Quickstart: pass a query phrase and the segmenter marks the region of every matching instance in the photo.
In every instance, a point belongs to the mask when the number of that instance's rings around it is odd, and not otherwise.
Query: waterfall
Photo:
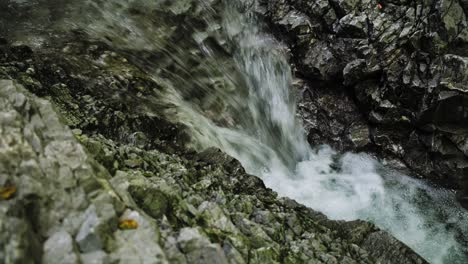
[[[446,190],[429,186],[421,181],[409,177],[382,165],[375,159],[367,155],[349,153],[340,155],[327,146],[309,146],[305,138],[304,132],[295,115],[295,101],[291,93],[293,80],[284,47],[267,34],[260,20],[251,12],[240,13],[236,4],[228,3],[223,15],[223,28],[225,36],[235,45],[233,57],[248,89],[248,96],[239,99],[247,106],[244,111],[236,113],[247,116],[253,120],[245,123],[242,117],[236,127],[230,128],[216,125],[197,111],[190,104],[180,103],[180,119],[191,127],[197,141],[204,146],[216,146],[240,160],[249,173],[260,176],[268,186],[283,196],[292,198],[337,220],[348,220],[363,219],[374,223],[408,245],[431,263],[467,263],[466,250],[460,243],[458,236],[460,232],[466,234],[468,227],[468,214],[458,206],[454,194]],[[231,106],[235,106],[240,102],[232,102]],[[228,102],[231,98],[222,98]]]
[[[217,147],[239,160],[249,173],[260,176],[268,186],[277,192],[324,213],[330,218],[346,220],[363,219],[374,223],[408,245],[431,263],[468,263],[467,251],[462,242],[468,232],[468,214],[458,206],[451,191],[433,187],[386,167],[369,155],[348,153],[341,154],[326,146],[309,146],[300,122],[296,117],[296,107],[292,85],[294,81],[288,61],[287,47],[275,40],[254,10],[258,7],[255,0],[225,0],[223,5],[215,5],[216,0],[176,1],[97,0],[86,2],[91,11],[80,14],[80,21],[69,22],[76,27],[84,28],[89,35],[102,40],[127,53],[130,59],[153,76],[155,82],[163,88],[157,92],[167,107],[164,113],[175,118],[189,129],[195,148]],[[164,9],[176,17],[190,8],[194,17],[175,22],[156,11]],[[150,13],[145,10],[157,10]]]

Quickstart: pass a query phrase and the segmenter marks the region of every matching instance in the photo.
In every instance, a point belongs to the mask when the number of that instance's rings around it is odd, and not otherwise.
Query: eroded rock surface
[[[299,105],[311,143],[329,143],[343,150],[375,150],[385,156],[396,157],[421,176],[446,186],[458,189],[461,203],[467,207],[468,188],[467,131],[468,43],[467,2],[462,0],[396,1],[379,1],[363,0],[349,1],[327,0],[308,1],[294,0],[263,1],[263,9],[259,9],[270,21],[277,30],[277,35],[291,47],[292,61],[296,66],[296,74],[304,84],[299,86],[304,90]]]

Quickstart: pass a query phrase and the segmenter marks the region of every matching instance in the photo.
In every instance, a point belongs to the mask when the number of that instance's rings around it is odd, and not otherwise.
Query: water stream
[[[248,172],[261,177],[268,186],[279,193],[324,213],[330,218],[347,220],[360,219],[371,221],[408,245],[431,263],[468,263],[467,249],[468,213],[458,206],[453,192],[433,187],[384,166],[375,159],[365,154],[339,154],[327,146],[309,146],[300,122],[296,116],[296,106],[292,85],[294,80],[288,61],[287,48],[277,42],[254,11],[258,6],[255,0],[225,0],[223,5],[217,5],[215,0],[146,1],[142,0],[97,0],[85,1],[76,7],[66,9],[76,11],[67,14],[66,27],[80,28],[93,37],[104,41],[127,54],[131,60],[152,75],[155,81],[164,88],[160,95],[170,107],[164,114],[171,115],[189,128],[196,148],[217,147],[241,161]],[[189,10],[191,16],[184,15]]]

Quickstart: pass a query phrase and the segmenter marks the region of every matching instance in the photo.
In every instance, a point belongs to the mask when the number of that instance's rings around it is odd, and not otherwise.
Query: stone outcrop
[[[468,79],[468,43],[467,0],[385,1],[358,0],[354,1],[328,0],[307,1],[295,0],[264,1],[258,12],[264,14],[276,30],[278,37],[289,45],[301,95],[299,105],[304,123],[309,132],[309,140],[312,144],[329,143],[342,150],[372,150],[384,157],[391,157],[401,160],[418,175],[447,187],[458,189],[460,202],[468,208],[468,154],[467,149],[468,99],[467,95]]]

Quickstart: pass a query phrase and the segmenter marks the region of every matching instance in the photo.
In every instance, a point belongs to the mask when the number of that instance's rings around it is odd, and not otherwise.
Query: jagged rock
[[[331,2],[333,7],[333,8],[337,10],[338,13],[342,16],[355,10],[356,6],[358,5],[360,1],[356,0],[352,0],[348,1],[344,0],[332,0],[328,2]]]
[[[179,235],[177,239],[177,242],[182,251],[186,254],[188,263],[193,263],[229,263],[228,262],[220,246],[215,244],[211,244],[209,240],[205,237],[201,235],[198,229],[189,228],[185,228],[181,230]]]
[[[101,250],[104,246],[107,238],[105,237],[108,232],[106,229],[113,219],[114,221],[116,217],[114,207],[110,204],[103,203],[98,205],[100,207],[98,208],[93,204],[88,207],[85,212],[84,216],[84,220],[75,238],[80,248],[80,251],[84,253]]]
[[[362,80],[363,76],[359,76],[359,75],[364,73],[365,71],[366,65],[366,61],[363,59],[357,59],[347,64],[343,70],[344,83],[347,85],[351,85],[360,80]]]
[[[340,59],[336,57],[333,53],[329,43],[325,41],[318,41],[311,45],[307,50],[301,62],[308,70],[312,74],[321,80],[330,80],[334,78],[339,74],[340,68]]]
[[[402,248],[399,248],[398,243],[396,239],[381,231],[375,232],[369,235],[362,246],[366,249],[371,249],[370,254],[375,256],[380,263],[394,263],[394,261],[403,263],[408,261],[408,257],[410,258],[412,263],[424,263],[424,261],[420,259],[405,255],[400,255],[400,253],[406,250]],[[393,248],[393,250],[389,250],[389,248]],[[398,260],[401,256],[402,258]]]
[[[357,15],[352,13],[348,14],[340,19],[335,29],[337,35],[344,37],[357,38],[366,38],[368,30],[367,27],[367,17],[364,15]]]
[[[465,168],[468,158],[461,148],[448,155],[438,151],[456,145],[451,139],[455,134],[459,143],[461,137],[466,138],[466,90],[468,86],[467,57],[467,4],[465,0],[430,0],[414,6],[411,1],[320,1],[313,4],[306,1],[287,1],[277,0],[274,5],[266,5],[266,16],[273,25],[282,29],[277,37],[289,44],[293,61],[298,75],[307,80],[301,88],[313,94],[329,93],[330,101],[343,102],[343,96],[350,98],[352,116],[365,117],[358,123],[370,125],[371,141],[366,148],[375,150],[381,157],[401,159],[408,167],[421,176],[458,190],[460,198],[468,197],[468,172]],[[317,126],[316,114],[335,110],[334,104],[319,104],[320,96],[299,100],[299,107],[306,127],[314,127],[309,130],[309,141],[314,144],[327,143],[336,146],[336,141],[347,142],[352,130],[350,128],[330,139],[327,126]],[[281,10],[286,10],[290,13],[301,13],[302,20],[311,20],[314,25],[306,35],[300,35],[290,27],[278,22],[282,15]],[[422,143],[418,138],[423,137],[427,131],[448,139],[441,143],[445,147],[435,149]],[[329,116],[327,122],[334,127],[349,127],[348,122],[336,116]],[[333,19],[325,18],[324,13],[333,9],[337,16]],[[359,150],[363,144],[353,144],[350,149]],[[408,140],[410,133],[416,140]],[[312,102],[304,105],[303,100]]]

